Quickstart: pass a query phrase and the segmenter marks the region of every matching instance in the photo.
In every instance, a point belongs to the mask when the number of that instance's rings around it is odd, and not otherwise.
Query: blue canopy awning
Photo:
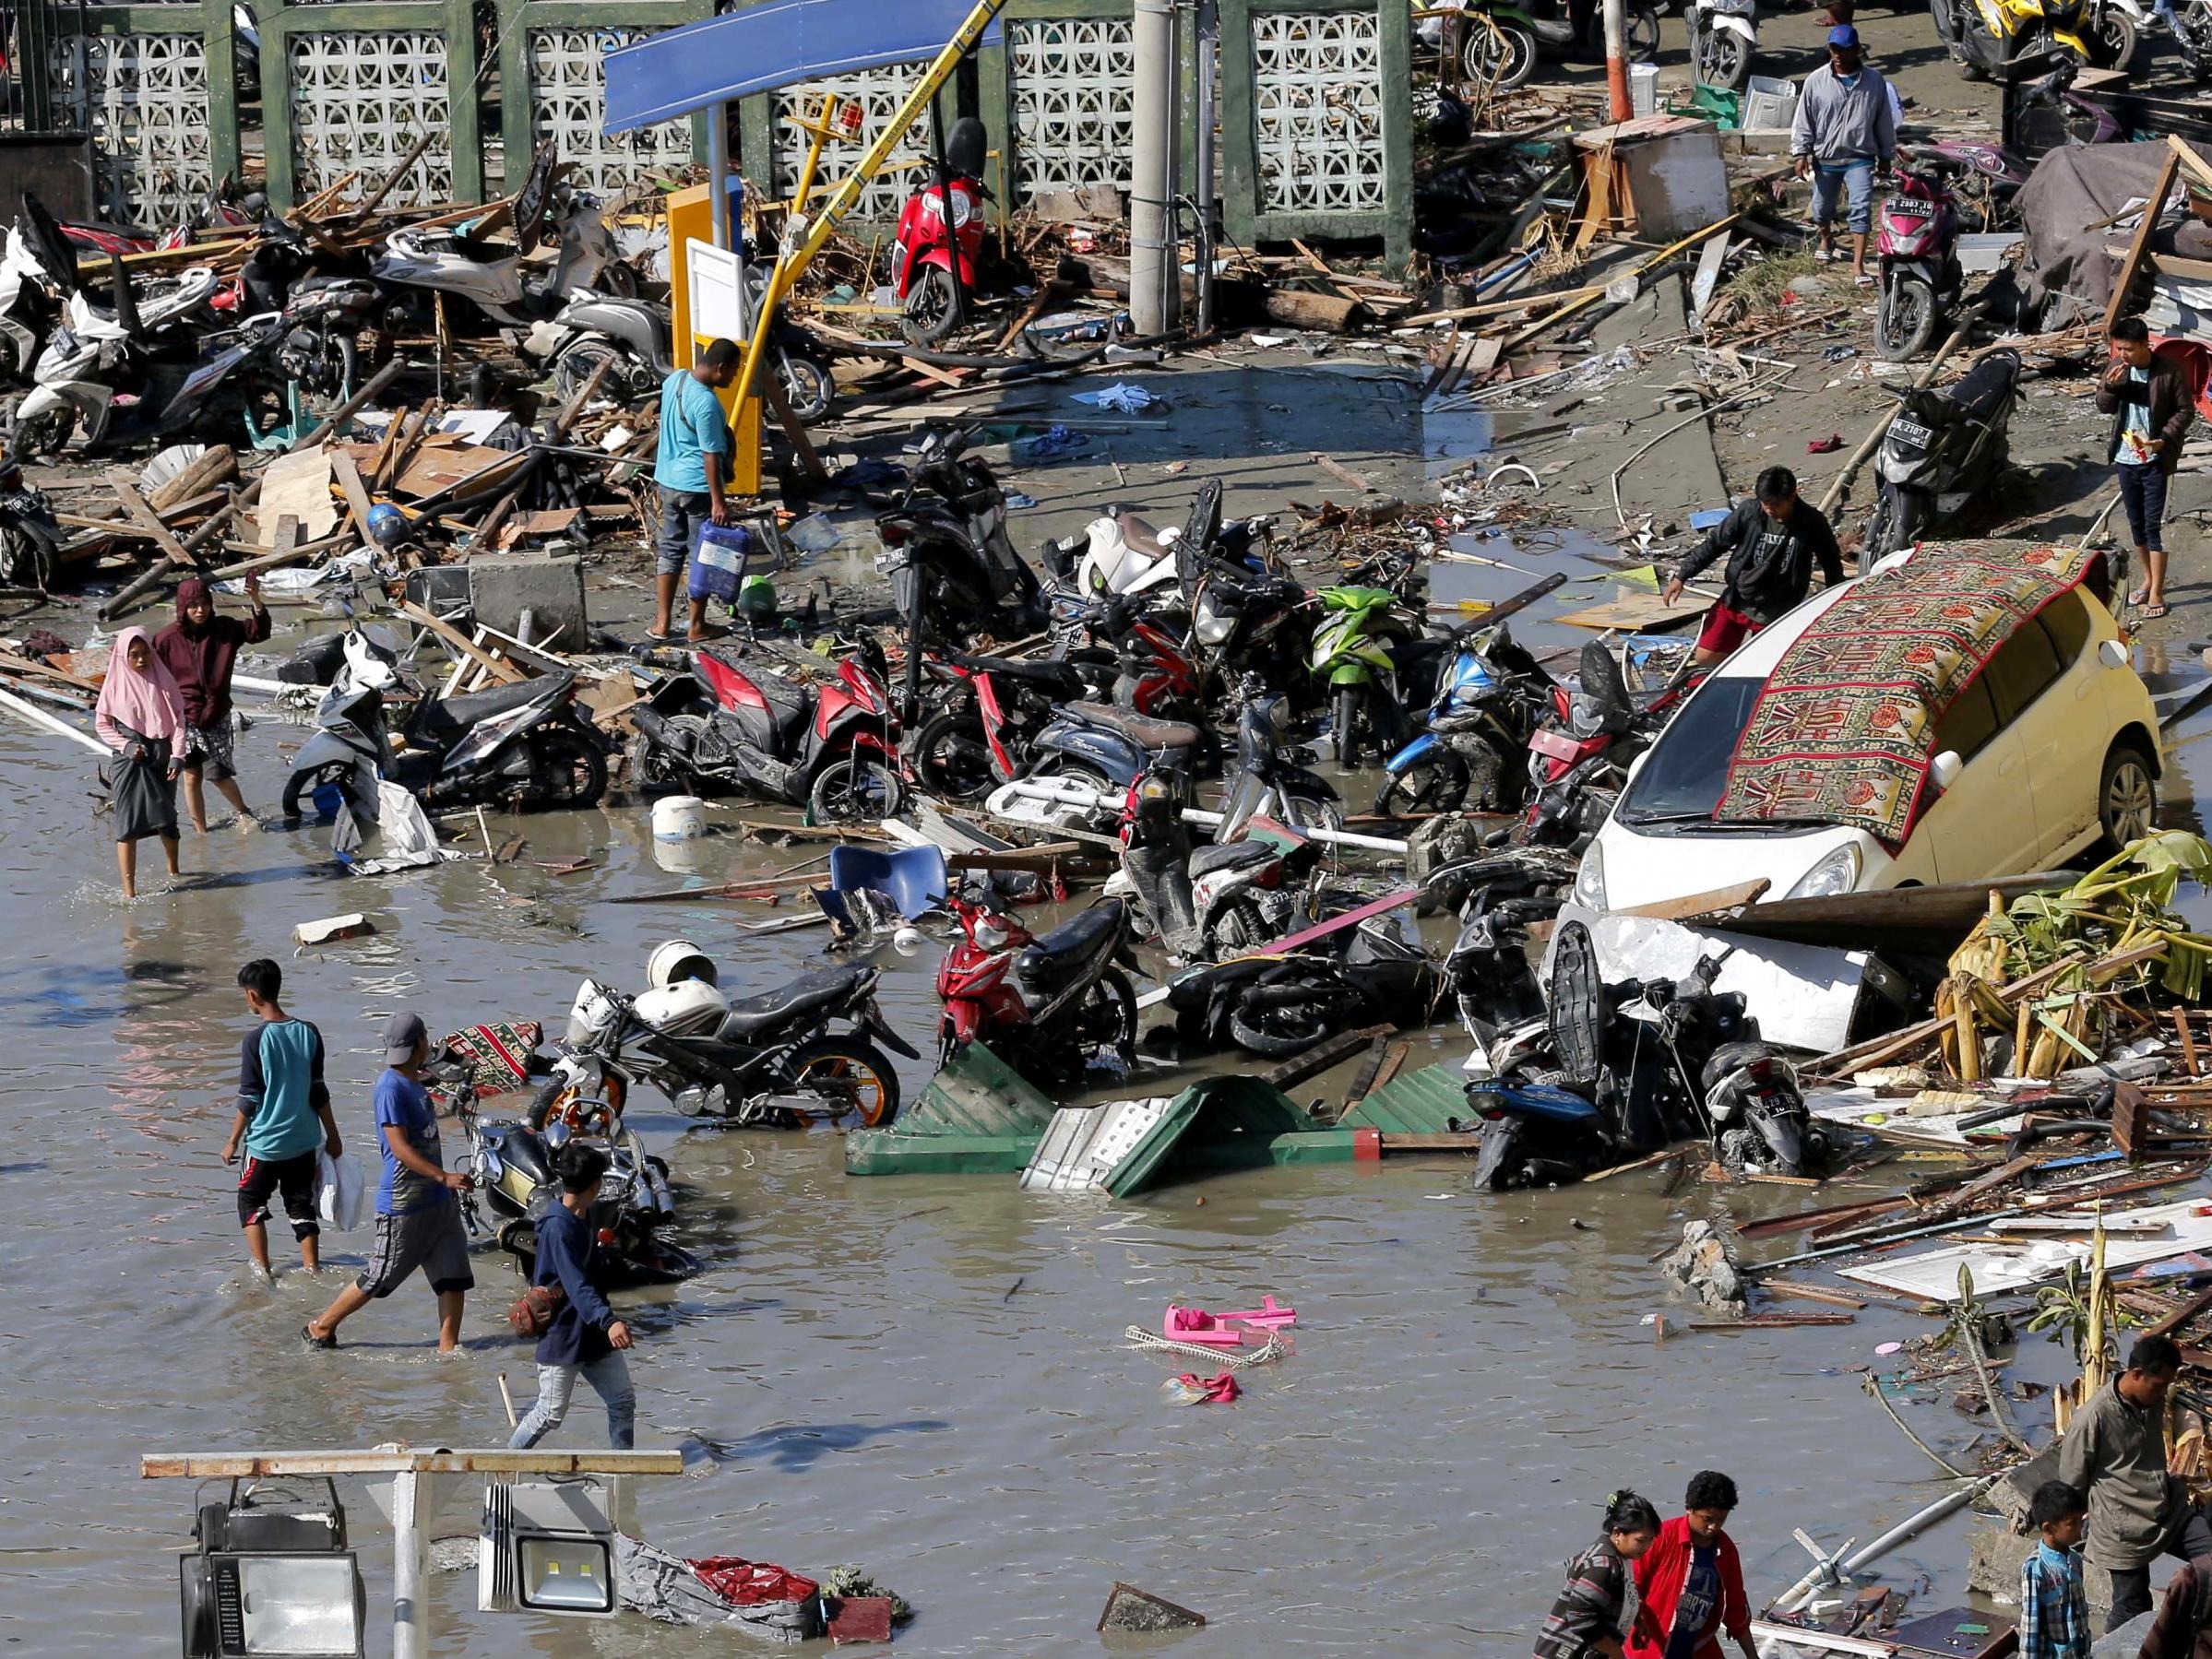
[[[973,9],[973,0],[767,0],[761,4],[661,33],[606,55],[605,132],[614,134],[685,116],[719,103],[813,79],[936,56]],[[994,19],[982,40],[985,46],[1001,43],[1001,27]]]

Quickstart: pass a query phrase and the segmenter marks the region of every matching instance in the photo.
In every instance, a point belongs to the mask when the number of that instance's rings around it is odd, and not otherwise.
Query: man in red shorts
[[[1759,476],[1755,496],[1735,504],[1728,518],[1709,531],[1668,579],[1661,597],[1670,607],[1681,598],[1685,584],[1725,553],[1727,560],[1721,597],[1707,614],[1697,641],[1692,667],[1706,670],[1731,654],[1754,634],[1805,599],[1815,563],[1830,587],[1844,580],[1840,550],[1830,524],[1817,508],[1799,499],[1794,474],[1785,468],[1772,467]]]

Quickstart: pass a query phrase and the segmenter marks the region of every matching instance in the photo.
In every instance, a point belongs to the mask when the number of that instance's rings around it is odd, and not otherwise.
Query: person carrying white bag
[[[324,1077],[324,1047],[314,1025],[290,1017],[280,1005],[281,968],[267,958],[251,961],[239,970],[238,982],[258,1025],[241,1043],[241,1073],[234,1120],[221,1153],[226,1166],[244,1155],[237,1190],[237,1212],[256,1273],[265,1281],[272,1277],[267,1233],[270,1198],[280,1194],[307,1272],[319,1271],[318,1159],[342,1157],[343,1150]]]

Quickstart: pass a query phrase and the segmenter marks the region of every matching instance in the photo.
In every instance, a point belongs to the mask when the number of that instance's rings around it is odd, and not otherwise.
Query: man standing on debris
[[[704,525],[728,526],[731,518],[723,493],[726,475],[734,453],[734,441],[718,393],[732,385],[740,370],[740,348],[726,338],[710,341],[693,368],[672,372],[662,385],[655,481],[661,504],[656,558],[656,620],[650,637],[665,643],[672,635],[673,604],[689,557],[696,553]],[[688,638],[696,643],[708,637],[705,599],[690,598]]]
[[[235,780],[232,680],[236,654],[243,646],[264,642],[271,636],[271,618],[260,596],[258,575],[249,573],[244,583],[252,615],[244,620],[218,614],[208,585],[199,577],[185,578],[176,590],[176,620],[154,636],[153,646],[183,693],[187,727],[182,761],[184,800],[196,832],[207,832],[203,776],[235,810],[237,828],[249,833],[258,827]]]
[[[1872,214],[1872,186],[1876,165],[1886,172],[1893,161],[1897,145],[1894,115],[1888,86],[1881,75],[1863,65],[1860,34],[1849,22],[1831,29],[1827,38],[1829,62],[1803,79],[1791,134],[1791,150],[1798,176],[1813,178],[1813,216],[1821,240],[1816,257],[1825,261],[1834,259],[1833,231],[1838,196],[1848,192],[1848,224],[1852,236],[1854,284],[1866,287],[1874,280],[1864,267]]]
[[[2098,408],[2113,418],[2107,444],[2144,582],[2128,596],[2142,620],[2155,620],[2168,614],[2164,587],[2168,560],[2162,545],[2162,526],[2170,481],[2179,465],[2183,442],[2194,417],[2194,400],[2186,373],[2175,360],[2155,354],[2142,317],[2123,317],[2114,322],[2111,335],[2112,360],[2097,389]]]
[[[537,1249],[532,1280],[533,1304],[551,1310],[535,1352],[539,1381],[538,1402],[515,1429],[508,1448],[520,1451],[533,1446],[563,1421],[579,1375],[589,1381],[606,1407],[611,1447],[629,1451],[635,1444],[636,1397],[624,1353],[633,1345],[627,1325],[616,1316],[594,1280],[596,1239],[589,1220],[608,1167],[604,1153],[573,1141],[562,1148],[557,1167],[563,1196],[536,1224]]]
[[[387,1068],[375,1089],[375,1118],[384,1141],[383,1173],[378,1191],[375,1242],[369,1265],[321,1316],[303,1327],[302,1337],[315,1349],[337,1348],[337,1327],[371,1300],[387,1297],[421,1268],[437,1298],[440,1354],[457,1351],[466,1294],[474,1282],[457,1195],[470,1186],[467,1174],[444,1169],[435,1110],[422,1080],[432,1051],[422,1017],[403,1012],[392,1017],[386,1030]]]
[[[1710,610],[1695,646],[1694,666],[1707,668],[1730,655],[1753,634],[1802,602],[1809,591],[1814,564],[1831,587],[1844,580],[1841,554],[1834,531],[1820,509],[1801,500],[1793,472],[1775,466],[1758,476],[1755,496],[1735,504],[1727,519],[1713,527],[1667,580],[1661,598],[1670,607],[1681,598],[1685,585],[1723,554],[1728,555],[1721,597]]]
[[[2058,1478],[2087,1494],[2088,1522],[2085,1558],[2110,1572],[2113,1596],[2105,1629],[2112,1630],[2150,1608],[2149,1565],[2163,1554],[2189,1559],[2212,1554],[2212,1525],[2189,1503],[2182,1485],[2168,1472],[2162,1425],[2165,1396],[2181,1369],[2181,1354],[2172,1340],[2151,1334],[2135,1343],[2125,1369],[2076,1410],[2061,1442]]]

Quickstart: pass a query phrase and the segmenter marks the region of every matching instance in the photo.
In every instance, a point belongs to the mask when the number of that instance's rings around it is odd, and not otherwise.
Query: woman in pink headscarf
[[[179,835],[174,800],[175,781],[181,769],[186,725],[183,698],[175,680],[159,658],[145,630],[129,627],[117,635],[98,699],[94,726],[100,737],[117,752],[118,761],[112,785],[119,870],[125,897],[136,898],[137,842],[151,835],[161,838],[169,876],[178,876]]]

